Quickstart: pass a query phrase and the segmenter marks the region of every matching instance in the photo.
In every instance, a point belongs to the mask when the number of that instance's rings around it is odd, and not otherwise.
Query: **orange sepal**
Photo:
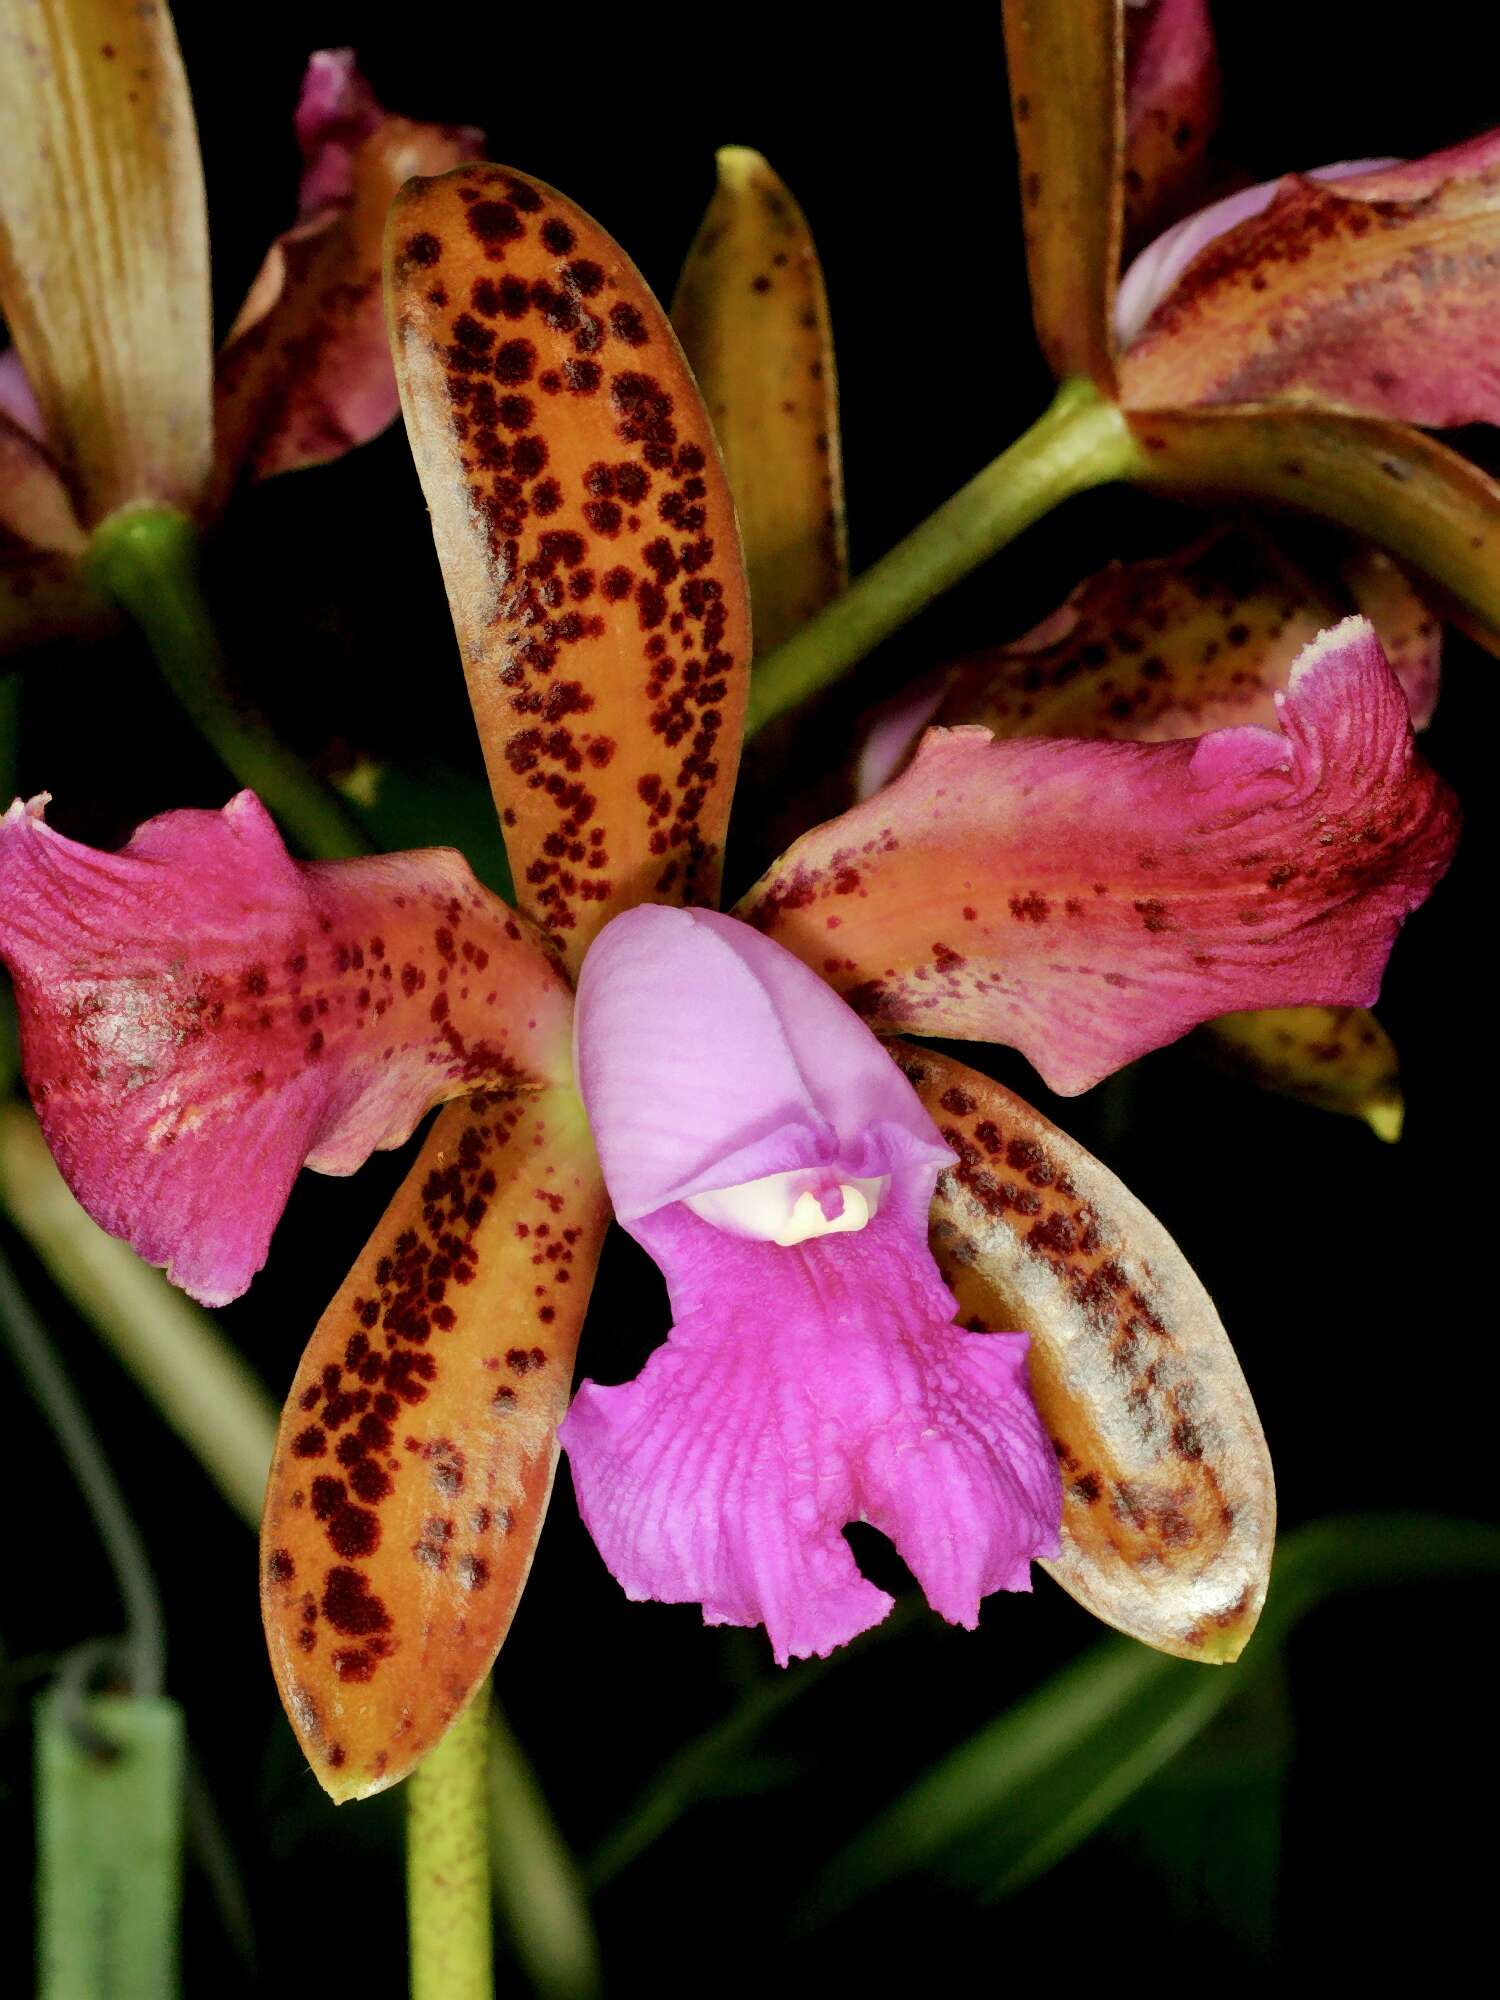
[[[810,229],[790,191],[759,152],[727,146],[717,153],[718,185],[689,253],[672,304],[672,319],[710,410],[735,500],[748,570],[757,644],[763,654],[778,646],[848,585],[837,388],[831,328],[822,269]]]
[[[1166,1231],[1103,1165],[1013,1094],[977,1072],[924,1048],[898,1043],[892,1049],[960,1161],[940,1178],[932,1212],[932,1248],[967,1325],[1030,1333],[1030,1386],[1062,1467],[1064,1498],[1061,1554],[1044,1567],[1101,1620],[1163,1652],[1209,1663],[1233,1661],[1249,1639],[1264,1601],[1276,1528],[1273,1474],[1259,1420],[1229,1340],[1203,1287]]]
[[[1109,397],[1115,392],[1113,303],[1120,258],[1124,135],[1123,32],[1118,0],[1005,0],[1003,15],[1011,100],[1020,168],[1023,223],[1035,326],[1046,359],[1058,377],[1087,376]]]
[[[441,1112],[415,1164],[307,1346],[281,1420],[262,1528],[262,1604],[271,1659],[288,1716],[318,1779],[336,1802],[367,1796],[400,1780],[443,1734],[489,1671],[523,1588],[547,1506],[581,1324],[609,1211],[581,1103],[569,1085],[523,1098],[470,1098]]]
[[[0,306],[41,412],[45,431],[86,526],[135,500],[193,506],[208,474],[211,449],[211,314],[204,190],[191,102],[170,15],[164,0],[15,0],[0,23],[0,126],[6,141],[6,179],[0,207]]]
[[[398,383],[520,901],[575,969],[594,934],[617,912],[643,900],[715,903],[741,734],[750,643],[748,603],[731,498],[703,404],[668,322],[638,272],[601,227],[553,189],[497,166],[478,166],[410,184],[396,199],[387,233],[387,294]]]

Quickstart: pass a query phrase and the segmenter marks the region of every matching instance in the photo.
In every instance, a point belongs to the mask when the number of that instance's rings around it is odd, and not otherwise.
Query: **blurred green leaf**
[[[435,845],[451,845],[463,853],[481,882],[509,903],[515,903],[515,889],[494,802],[487,785],[469,774],[433,759],[407,770],[388,763],[361,762],[335,783],[378,851],[392,852]]]
[[[60,1690],[38,1702],[36,1750],[39,1836],[38,1944],[41,2000],[167,2000],[177,1992],[183,1785],[183,1731],[180,1710],[168,1698],[100,1695],[82,1702]]]
[[[1285,1538],[1278,1553],[1270,1594],[1255,1639],[1237,1665],[1216,1667],[1169,1658],[1116,1636],[1104,1640],[939,1762],[835,1858],[808,1903],[807,1921],[820,1923],[906,1874],[926,1869],[988,1901],[1006,1897],[1056,1864],[1135,1796],[1232,1701],[1278,1670],[1285,1640],[1303,1615],[1330,1595],[1347,1589],[1500,1573],[1500,1529],[1422,1515],[1361,1515],[1319,1522]]]
[[[1260,1671],[1181,1753],[1176,1756],[1116,1814],[1106,1831],[1114,1857],[1126,1867],[1144,1871],[1169,1902],[1174,1936],[1186,1942],[1200,1936],[1221,1946],[1229,1938],[1238,1952],[1268,1958],[1274,1945],[1283,1806],[1293,1742],[1290,1702],[1285,1670]]]
[[[492,1716],[487,1769],[491,1858],[495,1891],[512,1945],[538,2000],[590,2000],[602,1990],[599,1956],[585,1890],[572,1855],[562,1839],[537,1779],[496,1705]]]

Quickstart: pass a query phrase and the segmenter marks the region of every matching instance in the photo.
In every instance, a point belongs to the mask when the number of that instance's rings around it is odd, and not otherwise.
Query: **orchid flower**
[[[380,300],[381,231],[391,194],[411,173],[436,173],[473,155],[482,143],[473,130],[413,123],[382,111],[347,49],[311,57],[294,121],[303,167],[297,222],[275,239],[215,362],[212,352],[208,238],[202,170],[186,81],[168,8],[119,0],[13,0],[0,27],[0,115],[7,135],[6,178],[0,190],[0,308],[14,345],[0,355],[0,652],[102,625],[110,611],[85,574],[91,543],[102,523],[140,507],[171,508],[206,526],[219,516],[236,482],[328,461],[382,431],[398,411]]]
[[[1247,498],[1325,516],[1405,561],[1483,644],[1500,651],[1500,483],[1418,429],[1494,420],[1495,261],[1497,132],[1408,164],[1376,159],[1336,164],[1233,195],[1145,246],[1121,284],[1119,262],[1127,193],[1137,217],[1165,212],[1183,193],[1159,138],[1168,126],[1193,156],[1212,111],[1216,82],[1203,0],[1159,0],[1141,10],[1117,0],[1006,0],[1005,27],[1034,320],[1043,353],[1063,386],[1037,424],[811,622],[760,663],[751,726],[760,726],[828,683],[941,590],[1070,494],[1117,478],[1191,499]],[[1125,15],[1133,30],[1128,101]]]
[[[732,504],[703,403],[662,312],[618,245],[563,196],[518,172],[475,165],[403,189],[390,218],[389,300],[398,379],[521,908],[510,912],[445,851],[299,865],[253,801],[150,821],[118,856],[76,846],[19,803],[0,827],[0,947],[15,973],[26,1075],[49,1141],[84,1205],[204,1298],[232,1297],[259,1267],[298,1163],[340,1173],[409,1132],[424,1104],[452,1098],[306,1349],[285,1410],[265,1511],[263,1597],[273,1662],[294,1728],[333,1797],[363,1796],[402,1777],[463,1709],[503,1641],[537,1542],[609,1198],[668,1275],[676,1329],[635,1385],[582,1391],[566,1434],[582,1508],[627,1591],[701,1601],[709,1618],[768,1624],[778,1655],[827,1650],[884,1608],[835,1543],[860,1513],[894,1535],[939,1611],[967,1622],[1038,1555],[1083,1603],[1152,1644],[1201,1660],[1233,1658],[1252,1629],[1264,1589],[1274,1510],[1264,1441],[1224,1331],[1178,1249],[1105,1169],[1001,1086],[945,1056],[899,1043],[883,1056],[866,1031],[1007,1041],[1068,1092],[1230,1007],[1369,1000],[1399,925],[1443,872],[1456,838],[1452,800],[1414,751],[1405,697],[1367,623],[1347,620],[1305,649],[1278,704],[1279,730],[1231,726],[1185,742],[994,741],[982,727],[932,731],[900,780],[794,845],[724,919],[713,914],[747,690],[748,608]],[[935,1178],[930,1240],[963,1330],[922,1249],[921,1214]]]

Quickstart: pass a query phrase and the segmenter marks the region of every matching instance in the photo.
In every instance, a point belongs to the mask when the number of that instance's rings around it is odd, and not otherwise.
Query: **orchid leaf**
[[[1366,622],[1354,618],[1324,634],[1294,667],[1280,711],[1282,733],[1238,726],[1185,742],[1150,744],[1040,738],[996,742],[981,728],[930,731],[907,773],[857,807],[800,839],[747,895],[739,912],[814,966],[880,1031],[1003,1041],[1024,1051],[1053,1088],[1071,1095],[1204,1020],[1251,1006],[1370,1003],[1401,918],[1423,900],[1453,854],[1457,810],[1444,786],[1413,752],[1407,701]]]
[[[216,360],[216,454],[214,504],[218,506],[241,468],[257,479],[327,461],[382,432],[400,408],[389,354],[381,289],[384,225],[391,201],[406,179],[443,172],[479,151],[482,136],[472,130],[411,122],[382,112],[346,50],[313,57],[297,124],[308,161],[300,220],[274,243]]]
[[[148,500],[191,508],[207,479],[211,452],[211,316],[204,193],[191,103],[169,12],[161,0],[13,0],[0,27],[0,128],[6,133],[7,173],[0,213],[0,305],[39,406],[46,432],[87,526],[128,502]]]
[[[1108,396],[1114,389],[1112,306],[1120,256],[1124,120],[1122,30],[1118,0],[1004,0],[1005,42],[1021,180],[1022,208],[1034,321],[1043,353],[1058,379],[1087,375]]]
[[[1199,1661],[1233,1661],[1251,1636],[1264,1598],[1274,1536],[1275,1502],[1270,1460],[1249,1391],[1209,1297],[1166,1231],[1107,1169],[1013,1094],[971,1069],[928,1051],[900,1044],[898,1058],[959,1161],[940,1178],[932,1212],[932,1248],[967,1325],[1028,1332],[1030,1385],[1063,1471],[1062,1554],[1043,1566],[1095,1615],[1156,1649]]]
[[[1266,403],[1214,410],[1131,412],[1130,423],[1143,448],[1143,460],[1130,475],[1136,482],[1196,499],[1254,498],[1322,515],[1379,544],[1447,596],[1445,610],[1491,652],[1500,652],[1500,483],[1439,442],[1401,424],[1337,411]]]
[[[608,1212],[581,1104],[567,1085],[516,1099],[473,1097],[441,1113],[413,1167],[307,1347],[282,1416],[262,1527],[263,1607],[273,1667],[293,1727],[318,1779],[336,1801],[367,1796],[401,1779],[444,1732],[489,1671],[522,1591],[548,1502],[580,1328]]]
[[[165,1698],[113,1694],[88,1697],[61,1688],[37,1706],[36,1760],[39,1850],[38,1925],[39,1992],[42,2000],[80,2000],[80,1996],[109,1995],[114,2000],[167,2000],[178,1992],[184,1750],[183,1716],[176,1703]]]
[[[1267,1090],[1338,1113],[1363,1119],[1381,1139],[1392,1142],[1400,1137],[1404,1112],[1397,1052],[1388,1034],[1370,1013],[1360,1008],[1301,1007],[1232,1014],[1205,1025],[1195,1040],[1200,1052],[1223,1068]]]
[[[1341,1516],[1311,1525],[1284,1539],[1258,1641],[1234,1672],[1214,1675],[1115,1638],[1105,1639],[1017,1703],[926,1773],[834,1860],[812,1904],[821,1919],[916,1871],[932,1872],[987,1901],[1007,1897],[1061,1861],[1147,1784],[1235,1698],[1251,1691],[1254,1680],[1277,1671],[1284,1644],[1305,1614],[1336,1593],[1366,1587],[1491,1576],[1500,1571],[1500,1533],[1490,1527],[1430,1515]]]
[[[741,732],[749,647],[748,605],[729,490],[702,402],[664,315],[629,260],[596,223],[547,186],[489,165],[410,184],[397,199],[388,230],[388,298],[397,375],[494,792],[523,905],[575,968],[593,935],[616,912],[642,900],[714,902]]]
[[[480,882],[512,906],[517,898],[504,843],[487,786],[478,774],[426,755],[410,763],[361,759],[334,782],[379,852],[400,852],[438,838],[462,854]]]
[[[1124,180],[1125,228],[1131,244],[1142,243],[1190,209],[1205,177],[1207,150],[1217,125],[1220,105],[1220,73],[1207,0],[1151,0],[1124,8],[1126,60],[1126,127]]]
[[[1212,239],[1189,263],[1120,358],[1121,397],[1128,409],[1159,409],[1310,397],[1392,420],[1438,427],[1500,418],[1500,396],[1491,359],[1500,318],[1496,271],[1500,263],[1500,134],[1491,133],[1425,160],[1335,180],[1293,175],[1281,182],[1268,206]]]
[[[672,319],[709,409],[736,506],[745,553],[757,646],[763,653],[778,645],[846,586],[848,574],[835,361],[825,286],[812,234],[792,195],[762,155],[744,147],[725,147],[717,154],[718,186],[688,256],[672,306]]]

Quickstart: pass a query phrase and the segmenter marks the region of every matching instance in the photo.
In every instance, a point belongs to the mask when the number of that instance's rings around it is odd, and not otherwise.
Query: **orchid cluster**
[[[862,1520],[888,1535],[939,1616],[973,1628],[989,1595],[1028,1590],[1038,1562],[1107,1623],[1190,1660],[1231,1661],[1252,1633],[1269,1576],[1275,1505],[1265,1440],[1226,1334],[1179,1249],[1101,1164],[983,1071],[905,1037],[1008,1045],[1066,1095],[1209,1023],[1285,1086],[1394,1125],[1369,1007],[1398,932],[1453,857],[1457,807],[1412,740],[1435,702],[1439,613],[1494,632],[1500,491],[1413,426],[1493,420],[1493,135],[1419,163],[1359,162],[1240,191],[1200,209],[1218,78],[1202,0],[1005,8],[1038,331],[1065,388],[1017,479],[1032,512],[1097,477],[1299,503],[1360,534],[1316,573],[1260,527],[1212,526],[1185,554],[1103,571],[1026,638],[941,667],[842,748],[848,800],[720,912],[724,847],[745,725],[789,710],[946,580],[919,540],[847,590],[831,340],[807,224],[765,161],[732,148],[671,318],[599,224],[530,174],[480,162],[478,136],[389,118],[344,55],[314,57],[298,116],[303,199],[212,364],[201,182],[166,14],[95,4],[7,10],[31,34],[88,31],[67,67],[87,144],[132,173],[87,181],[100,202],[156,201],[155,250],[95,313],[68,291],[102,240],[55,174],[5,193],[0,255],[5,320],[0,639],[16,648],[107,614],[88,577],[94,537],[143,506],[216,521],[234,484],[349,450],[404,411],[517,894],[509,907],[451,849],[296,860],[255,792],[150,819],[114,854],[65,838],[33,797],[0,820],[0,950],[15,980],[27,1088],[56,1161],[89,1214],[206,1305],[239,1297],[261,1269],[300,1168],[348,1175],[445,1106],[308,1346],[286,1401],[264,1512],[261,1589],[271,1659],[293,1729],[333,1798],[364,1797],[406,1776],[466,1708],[504,1641],[534,1554],[560,1449],[598,1551],[628,1597],[700,1605],[707,1623],[764,1627],[777,1661],[826,1654],[885,1617],[893,1600],[862,1575],[842,1530]],[[672,1330],[633,1382],[570,1389],[595,1267],[613,1214],[666,1279]],[[115,83],[129,37],[170,114],[147,122]],[[1115,284],[1126,203],[1139,254]],[[772,654],[752,679],[751,602]]]

